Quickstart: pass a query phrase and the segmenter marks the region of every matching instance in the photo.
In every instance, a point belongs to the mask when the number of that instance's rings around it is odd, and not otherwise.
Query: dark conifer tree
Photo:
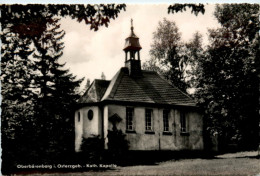
[[[3,168],[9,167],[13,166],[10,163],[14,161],[20,162],[24,159],[24,155],[29,154],[29,155],[33,153],[32,149],[34,144],[35,138],[30,134],[36,134],[32,131],[36,125],[36,120],[34,117],[34,111],[36,99],[35,93],[33,91],[33,79],[31,75],[33,71],[32,67],[33,65],[32,61],[29,57],[33,51],[30,47],[31,41],[24,39],[20,39],[18,35],[7,30],[3,30],[3,34],[6,36],[1,38],[2,42],[1,72],[1,93],[2,97],[1,108],[2,111],[1,118],[2,149],[6,152],[2,152],[2,159],[7,161],[3,163]]]
[[[115,19],[122,9],[125,9],[125,4],[120,4],[116,5],[112,4],[88,5],[19,5],[0,5],[1,15],[0,19],[1,25],[1,36],[2,48],[1,59],[1,95],[2,93],[1,115],[2,127],[1,125],[2,145],[2,172],[6,174],[13,173],[17,163],[36,163],[38,160],[42,165],[41,157],[45,156],[46,152],[68,150],[73,148],[72,133],[73,122],[71,118],[73,114],[73,104],[77,98],[77,90],[81,80],[75,80],[75,77],[62,67],[65,65],[58,63],[58,59],[62,54],[63,44],[60,40],[64,37],[64,32],[59,30],[58,20],[53,18],[55,16],[64,17],[69,16],[80,22],[83,21],[92,29],[96,31],[101,26],[108,26],[110,19]],[[43,152],[39,158],[39,151]],[[29,156],[36,156],[34,158]]]
[[[42,143],[41,150],[43,152],[47,151],[56,153],[68,149],[68,146],[72,146],[73,142],[72,140],[73,108],[72,104],[76,101],[78,94],[77,90],[82,80],[76,80],[72,74],[69,74],[69,70],[64,70],[64,64],[59,64],[58,59],[62,56],[63,44],[61,40],[66,32],[59,29],[61,27],[58,23],[59,19],[53,19],[53,21],[48,24],[48,29],[40,37],[34,39],[34,43],[36,50],[34,54],[35,61],[38,72],[35,78],[36,82],[36,85],[40,91],[37,107],[37,115],[40,120],[41,132]]]

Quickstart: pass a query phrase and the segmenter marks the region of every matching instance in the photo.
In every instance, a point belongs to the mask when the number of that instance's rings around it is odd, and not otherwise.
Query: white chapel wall
[[[76,111],[74,116],[75,132],[75,151],[78,152],[80,151],[80,146],[82,142],[83,130],[83,118],[82,118],[83,116],[82,111],[78,110],[79,111]]]
[[[81,110],[83,113],[83,137],[85,138],[99,136],[101,135],[100,123],[102,123],[101,120],[101,114],[99,108],[100,107],[95,106],[88,106],[81,109]],[[91,120],[88,115],[89,115],[89,111],[93,110],[93,116]]]
[[[75,151],[79,153],[82,142],[82,137],[86,138],[98,136],[102,137],[102,115],[101,111],[98,106],[87,106],[76,111],[75,114],[75,120],[74,118],[75,124]],[[92,119],[89,119],[88,114],[91,109],[93,111],[93,115]],[[80,114],[80,121],[79,118],[79,112]]]
[[[104,122],[103,123],[104,127],[103,125],[104,133],[105,147],[105,149],[109,148],[107,147],[108,139],[107,137],[108,133],[108,106],[105,106],[104,109],[103,114],[103,118]]]
[[[126,106],[114,105],[108,105],[107,108],[108,114],[106,118],[108,118],[116,113],[123,119],[117,126],[118,129],[122,130],[122,132],[126,134],[126,138],[130,143],[130,150],[203,150],[203,138],[202,134],[203,124],[202,117],[197,112],[193,111],[185,111],[188,135],[182,135],[180,131],[181,131],[180,118],[180,110],[176,109],[169,109],[169,131],[171,134],[165,135],[163,132],[163,108],[145,107],[140,107],[138,106],[134,107],[134,121],[133,119],[134,129],[135,133],[126,133]],[[153,128],[154,134],[145,134],[145,109],[152,109],[153,115]],[[112,130],[112,124],[108,122],[107,127],[110,130]]]

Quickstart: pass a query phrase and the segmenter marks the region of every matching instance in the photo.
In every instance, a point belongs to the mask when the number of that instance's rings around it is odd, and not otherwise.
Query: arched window
[[[88,119],[91,120],[93,119],[93,111],[90,109],[88,112]]]

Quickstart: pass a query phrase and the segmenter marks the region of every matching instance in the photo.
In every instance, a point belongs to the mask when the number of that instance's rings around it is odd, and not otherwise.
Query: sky
[[[85,80],[81,86],[84,87],[86,80],[90,79],[91,83],[95,79],[100,79],[102,72],[105,74],[107,80],[110,80],[120,68],[124,66],[124,54],[123,49],[125,42],[125,38],[127,38],[130,33],[130,29],[131,25],[130,20],[133,19],[134,32],[139,38],[142,49],[140,53],[141,61],[142,63],[149,59],[150,59],[149,52],[153,37],[153,32],[155,32],[159,22],[163,20],[164,16],[167,20],[175,21],[181,33],[183,41],[189,41],[197,30],[203,35],[204,44],[207,44],[207,30],[218,26],[217,22],[213,15],[214,9],[214,4],[209,4],[205,6],[206,11],[204,15],[200,14],[196,17],[189,9],[185,12],[174,14],[168,14],[167,8],[168,4],[160,4],[156,5],[148,4],[131,5],[127,4],[126,11],[121,11],[115,20],[111,19],[108,28],[104,26],[100,27],[98,31],[89,30],[91,28],[84,23],[79,23],[75,20],[68,18],[61,19],[61,29],[65,30],[66,34],[64,38],[65,47],[63,56],[59,59],[61,63],[66,63],[65,68],[70,69],[70,72],[77,76],[77,78],[85,77]]]

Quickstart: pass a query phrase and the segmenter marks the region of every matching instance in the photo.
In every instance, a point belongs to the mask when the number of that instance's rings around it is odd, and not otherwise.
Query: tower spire
[[[133,19],[131,17],[131,32],[133,33],[134,28],[133,25]]]
[[[139,38],[134,34],[133,19],[131,19],[131,29],[130,27],[131,31],[130,36],[125,39],[126,43],[125,41],[125,46],[123,50],[125,51],[126,55],[126,62],[129,59],[134,59],[135,61],[136,57],[135,55],[137,54],[137,59],[140,60],[139,52],[142,48],[139,42]],[[128,53],[130,53],[130,57],[128,59],[127,54]]]
[[[139,38],[134,34],[133,19],[131,19],[131,31],[130,36],[125,39],[125,46],[123,50],[125,51],[125,65],[128,69],[131,76],[138,77],[142,75],[141,71],[141,67],[140,54],[139,52],[142,48],[139,42]]]

